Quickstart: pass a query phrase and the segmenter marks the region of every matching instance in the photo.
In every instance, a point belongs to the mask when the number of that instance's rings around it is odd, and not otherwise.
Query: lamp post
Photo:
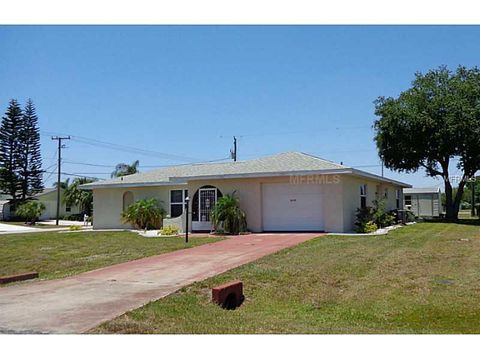
[[[188,243],[188,239],[189,223],[189,198],[188,195],[185,199],[186,213],[185,236],[185,242]]]

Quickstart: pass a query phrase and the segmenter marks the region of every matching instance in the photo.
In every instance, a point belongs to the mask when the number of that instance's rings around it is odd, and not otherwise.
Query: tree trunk
[[[460,208],[460,204],[463,196],[465,183],[466,183],[463,177],[459,184],[457,192],[454,199],[453,194],[453,189],[449,181],[450,180],[445,180],[445,184],[446,206],[446,219],[454,221],[458,220],[458,213]]]
[[[455,215],[455,211],[453,202],[453,190],[449,180],[448,177],[444,180],[445,185],[445,189],[446,201],[445,206],[446,204],[446,218],[449,220],[456,220],[458,217],[458,210],[456,214]]]

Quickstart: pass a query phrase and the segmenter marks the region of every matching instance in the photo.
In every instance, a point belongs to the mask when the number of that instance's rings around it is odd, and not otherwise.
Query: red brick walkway
[[[0,288],[0,332],[81,333],[126,312],[163,297],[195,281],[200,281],[280,250],[304,242],[321,234],[253,234],[234,237],[214,243],[115,265],[63,279],[37,282]]]

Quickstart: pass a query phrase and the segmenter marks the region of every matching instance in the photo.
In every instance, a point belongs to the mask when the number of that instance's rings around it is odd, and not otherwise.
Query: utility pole
[[[231,157],[235,163],[237,160],[237,140],[235,136],[233,138],[234,141],[233,146],[233,150],[231,150]]]
[[[59,223],[60,209],[60,205],[61,177],[61,149],[65,146],[63,145],[62,144],[62,140],[70,140],[70,136],[65,137],[53,136],[50,139],[58,141],[58,163],[57,168],[58,166],[57,183],[57,193],[56,214],[56,224],[58,227]]]
[[[471,216],[474,217],[475,215],[475,193],[476,177],[474,176],[472,181],[470,182],[472,183],[471,190]]]

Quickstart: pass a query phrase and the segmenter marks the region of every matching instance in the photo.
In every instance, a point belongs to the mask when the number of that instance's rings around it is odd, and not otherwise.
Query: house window
[[[396,208],[399,209],[400,209],[400,202],[401,194],[401,190],[397,189],[396,192]]]
[[[185,207],[185,199],[188,195],[188,190],[171,190],[170,195],[170,216],[172,217],[176,217],[181,216],[183,212]]]
[[[403,198],[405,198],[405,206],[409,208],[410,208],[412,203],[412,199],[410,195],[407,195]]]
[[[66,212],[71,212],[71,207],[66,207],[65,211],[66,209]]]
[[[362,209],[367,207],[367,185],[365,184],[360,186],[360,206]]]
[[[389,193],[389,192],[388,188],[385,188],[384,191],[384,198],[387,199],[388,199]]]

